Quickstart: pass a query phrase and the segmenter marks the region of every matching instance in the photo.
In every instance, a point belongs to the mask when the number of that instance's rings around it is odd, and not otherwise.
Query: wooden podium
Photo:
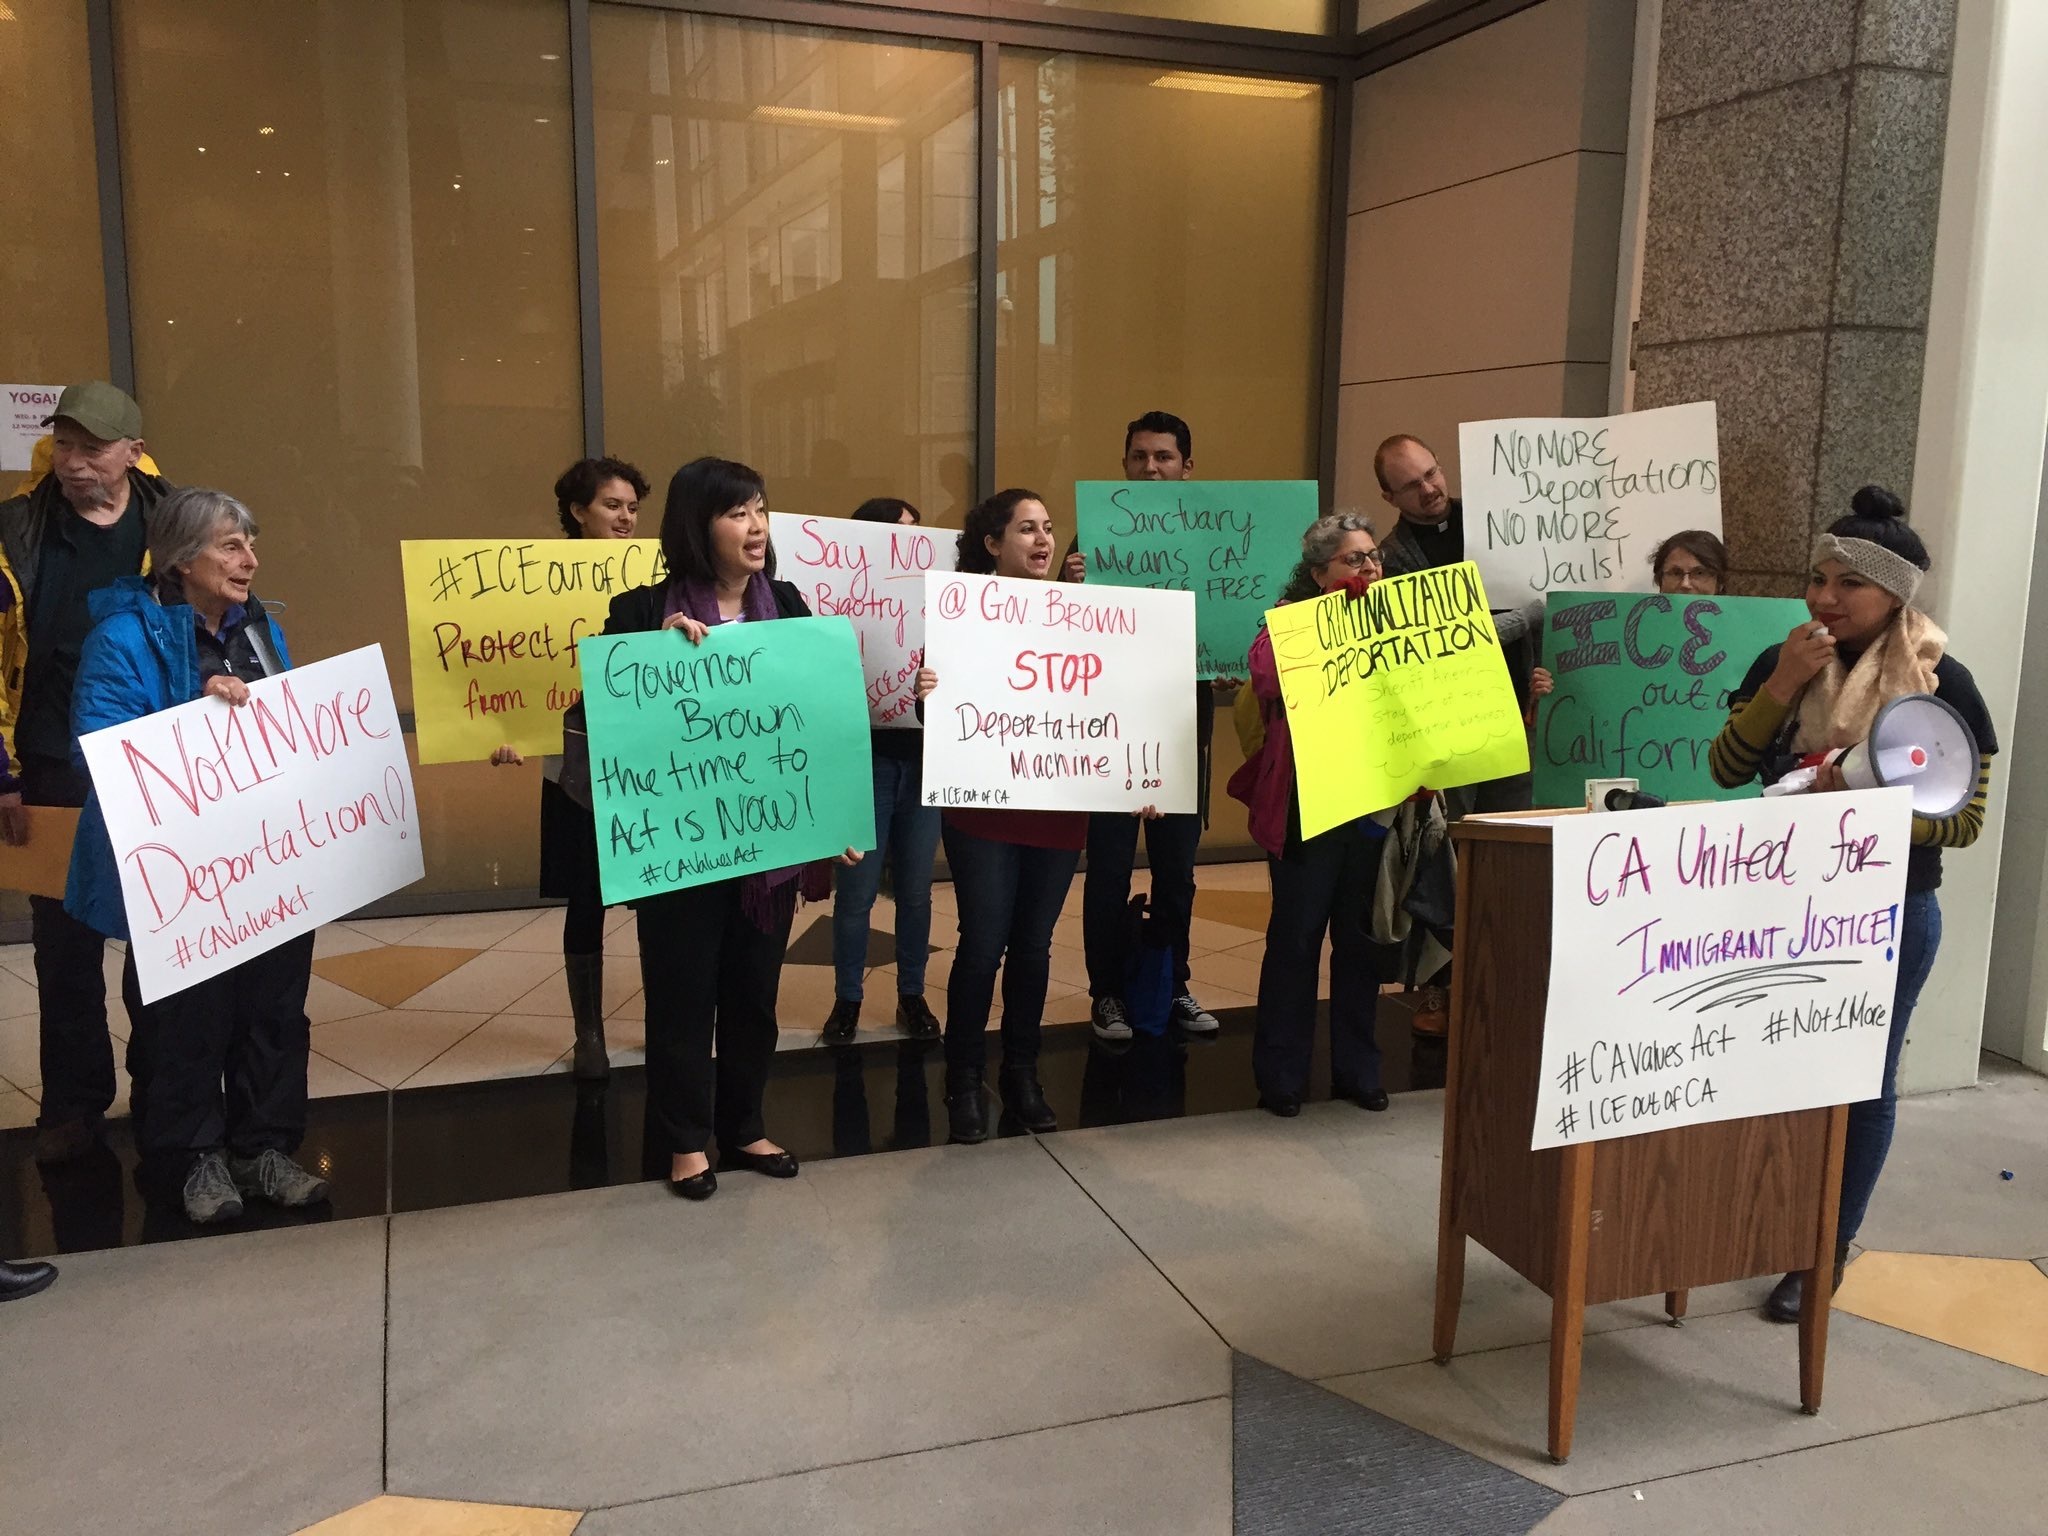
[[[1439,1365],[1453,1354],[1464,1276],[1465,1238],[1476,1240],[1553,1299],[1547,1448],[1558,1464],[1571,1453],[1587,1305],[1662,1293],[1674,1327],[1683,1318],[1689,1288],[1768,1274],[1807,1271],[1799,1338],[1801,1407],[1817,1414],[1821,1398],[1847,1110],[1840,1106],[1711,1123],[1532,1152],[1531,1148],[1552,948],[1550,817],[1573,812],[1542,812],[1530,819],[1465,820],[1452,829],[1458,852],[1456,954],[1448,1052],[1439,1248],[1433,1350]]]

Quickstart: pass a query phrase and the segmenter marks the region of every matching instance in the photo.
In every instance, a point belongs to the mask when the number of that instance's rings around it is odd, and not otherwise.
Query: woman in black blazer
[[[708,1199],[717,1186],[706,1148],[715,1135],[722,1165],[790,1179],[799,1171],[796,1158],[766,1136],[761,1105],[777,1042],[776,1003],[780,972],[798,899],[818,900],[830,893],[829,861],[750,874],[651,896],[635,903],[645,1006],[647,1057],[646,1132],[650,1146],[667,1148],[670,1191],[690,1200]],[[762,478],[748,466],[707,456],[682,466],[670,482],[660,534],[668,574],[662,582],[623,593],[612,602],[604,634],[676,629],[694,645],[718,625],[811,616],[795,585],[775,580]],[[855,864],[862,855],[848,848],[840,862]]]

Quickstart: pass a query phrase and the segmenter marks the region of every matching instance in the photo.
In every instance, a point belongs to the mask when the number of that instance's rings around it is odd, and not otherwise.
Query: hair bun
[[[1864,486],[1855,492],[1851,499],[1851,510],[1856,517],[1873,520],[1905,520],[1906,509],[1902,501],[1890,490],[1874,484]]]

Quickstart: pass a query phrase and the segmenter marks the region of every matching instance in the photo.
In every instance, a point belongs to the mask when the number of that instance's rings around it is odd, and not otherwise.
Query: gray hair
[[[1320,517],[1305,530],[1302,537],[1302,558],[1291,574],[1281,595],[1281,601],[1298,601],[1321,591],[1314,577],[1315,569],[1326,565],[1334,558],[1347,533],[1362,532],[1372,536],[1376,546],[1379,539],[1370,519],[1362,512],[1342,510]]]
[[[177,568],[194,560],[220,536],[222,522],[230,524],[230,531],[254,538],[259,530],[251,512],[240,500],[220,490],[189,486],[172,492],[160,503],[150,518],[148,541],[149,563],[161,596],[170,601],[183,598],[183,578]]]

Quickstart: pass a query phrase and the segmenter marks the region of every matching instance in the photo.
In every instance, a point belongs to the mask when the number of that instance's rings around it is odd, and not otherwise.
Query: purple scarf
[[[739,876],[742,909],[760,932],[769,933],[787,925],[796,910],[796,899],[820,900],[829,893],[831,877],[829,860]],[[727,621],[721,613],[714,584],[688,577],[669,581],[663,611],[664,622],[682,613],[712,629]],[[748,622],[767,622],[781,616],[767,575],[757,572],[750,576],[743,594],[741,617]]]

